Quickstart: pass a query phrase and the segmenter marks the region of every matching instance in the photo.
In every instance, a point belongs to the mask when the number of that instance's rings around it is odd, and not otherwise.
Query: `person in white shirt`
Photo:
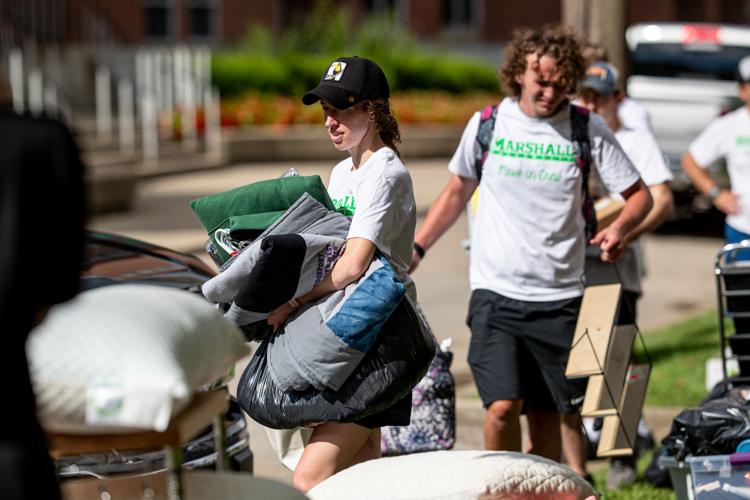
[[[594,273],[599,274],[609,272],[609,277],[596,277],[596,281],[601,283],[618,281],[612,270],[616,267],[624,289],[637,297],[641,294],[642,264],[640,258],[640,247],[638,237],[644,233],[656,229],[673,214],[673,198],[669,185],[673,178],[663,154],[650,130],[641,126],[633,128],[622,122],[619,108],[622,104],[624,95],[618,85],[617,72],[611,64],[600,62],[592,65],[587,72],[587,77],[582,84],[581,101],[587,108],[602,117],[613,132],[617,140],[638,171],[641,177],[648,187],[654,201],[652,209],[640,225],[625,236],[629,245],[622,257],[614,266],[592,263],[598,269],[588,269]],[[593,277],[592,273],[588,273],[587,278]]]
[[[641,294],[641,277],[643,273],[639,236],[658,227],[673,214],[673,198],[669,183],[673,177],[652,132],[641,123],[631,126],[622,120],[621,110],[626,99],[619,85],[617,71],[610,63],[598,62],[589,67],[586,78],[581,85],[580,102],[590,110],[603,118],[647,185],[653,199],[653,207],[644,220],[624,238],[629,244],[620,259],[614,264],[604,263],[595,255],[587,256],[586,267],[586,285],[599,285],[620,282],[623,287],[617,324],[634,324],[636,320],[636,302]],[[635,456],[613,459],[607,479],[607,489],[617,489],[636,480]],[[576,460],[585,461],[585,456],[568,456],[569,463]],[[564,440],[563,449],[567,448]]]
[[[644,128],[650,131],[652,130],[651,123],[651,117],[650,113],[646,107],[638,101],[624,94],[621,89],[620,93],[621,97],[617,111],[619,120],[626,129],[635,129]]]
[[[561,28],[517,31],[507,47],[501,74],[508,96],[499,104],[489,151],[481,170],[481,190],[471,240],[470,284],[473,291],[467,320],[472,332],[468,360],[486,412],[483,440],[487,449],[521,451],[520,413],[526,408],[529,423],[530,443],[528,451],[554,460],[560,460],[560,413],[577,413],[577,390],[571,387],[564,374],[582,295],[585,234],[583,175],[572,138],[572,113],[568,98],[576,92],[586,68],[577,37],[571,31]],[[626,235],[640,223],[651,207],[651,195],[605,123],[596,115],[589,116],[588,133],[592,161],[607,189],[625,197],[625,208],[612,224],[590,237],[591,244],[600,246],[604,260],[613,261],[623,253]],[[422,256],[456,220],[479,183],[475,169],[475,140],[480,121],[479,112],[471,118],[448,168],[452,174],[445,188],[432,205],[415,239],[414,268]]]
[[[336,208],[352,217],[345,250],[323,281],[311,291],[284,304],[269,315],[268,323],[276,330],[282,326],[289,314],[301,305],[342,289],[362,276],[377,251],[384,255],[407,285],[407,294],[415,300],[414,286],[406,274],[411,262],[416,221],[416,208],[411,177],[400,158],[396,143],[400,141],[398,125],[389,105],[389,86],[382,69],[371,60],[357,57],[342,57],[332,62],[318,86],[303,96],[303,103],[308,105],[320,101],[325,119],[325,127],[335,148],[349,153],[350,157],[338,164],[331,174],[328,190]],[[380,427],[388,425],[409,425],[411,413],[411,394],[389,408],[353,423],[321,423],[315,426],[293,475],[293,485],[304,492],[335,473],[354,464],[380,457]]]
[[[738,92],[745,106],[713,120],[691,144],[682,159],[682,167],[693,183],[698,191],[706,195],[718,209],[726,214],[725,235],[727,243],[734,243],[750,238],[750,55],[740,61],[738,65]],[[705,168],[721,158],[726,159],[731,189],[722,189]],[[737,257],[742,260],[750,259],[750,255],[744,254]]]

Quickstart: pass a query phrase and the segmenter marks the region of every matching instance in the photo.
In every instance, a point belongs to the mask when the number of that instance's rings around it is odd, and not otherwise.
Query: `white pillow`
[[[354,500],[395,500],[418,499],[465,500],[482,498],[539,500],[558,499],[568,500],[583,499],[596,494],[590,484],[566,466],[534,455],[520,453],[470,450],[466,451],[439,451],[383,458],[365,462],[344,470],[327,479],[308,492],[308,496],[313,500],[349,499]]]
[[[163,432],[172,417],[189,403],[194,390],[227,374],[234,362],[249,352],[242,333],[205,299],[186,291],[146,285],[115,285],[83,292],[72,301],[54,307],[44,322],[31,333],[27,346],[27,353],[40,419],[47,430],[61,432],[108,432],[126,429],[150,429]]]

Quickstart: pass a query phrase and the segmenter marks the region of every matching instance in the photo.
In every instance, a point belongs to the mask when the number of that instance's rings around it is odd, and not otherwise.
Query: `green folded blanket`
[[[261,181],[227,191],[210,195],[191,201],[190,205],[208,234],[220,256],[225,262],[231,255],[231,244],[257,236],[274,222],[306,192],[330,210],[336,210],[319,175],[312,176],[293,176]]]

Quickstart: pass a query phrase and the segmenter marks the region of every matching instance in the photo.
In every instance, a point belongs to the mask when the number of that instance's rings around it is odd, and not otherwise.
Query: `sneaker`
[[[609,490],[619,489],[619,488],[633,484],[637,478],[637,474],[634,465],[626,461],[616,460],[612,460],[610,469],[606,481],[606,488]]]

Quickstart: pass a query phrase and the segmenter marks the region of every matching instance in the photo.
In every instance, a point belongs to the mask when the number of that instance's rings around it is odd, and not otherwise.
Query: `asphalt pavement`
[[[139,184],[133,209],[128,212],[100,215],[90,221],[89,228],[123,234],[180,251],[193,253],[210,263],[202,248],[207,235],[189,207],[190,200],[260,180],[276,177],[293,167],[304,175],[319,174],[326,183],[333,162],[296,163],[249,164],[149,179]],[[466,361],[469,333],[464,323],[470,293],[468,285],[468,257],[460,244],[467,234],[466,220],[463,216],[430,251],[414,275],[421,304],[439,340],[449,337],[453,338],[454,363],[452,369],[458,385],[457,412],[457,449],[482,448],[481,430],[483,413]],[[643,282],[644,297],[639,304],[639,328],[645,330],[666,325],[716,307],[716,295],[712,260],[723,242],[718,238],[671,235],[646,235],[643,244],[647,274]],[[420,222],[431,202],[448,181],[447,158],[410,161],[405,161],[413,177]],[[250,422],[251,445],[256,457],[256,474],[289,482],[292,476],[275,458],[259,425]],[[678,408],[648,408],[644,415],[658,439],[665,435]]]

